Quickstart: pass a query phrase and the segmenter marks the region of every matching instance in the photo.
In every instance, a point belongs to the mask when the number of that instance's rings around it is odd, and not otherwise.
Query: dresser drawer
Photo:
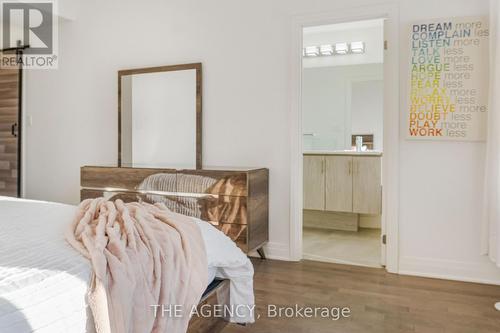
[[[168,175],[171,180],[169,183],[163,182],[165,184],[161,190],[174,192],[176,189],[176,183],[175,178],[176,170],[162,169],[132,168],[95,167],[81,167],[81,186],[85,188],[101,188],[122,189],[133,190],[137,189],[144,180],[149,177],[154,175],[161,174]]]
[[[198,199],[198,203],[200,210],[200,218],[205,221],[229,224],[248,224],[247,203],[247,197],[219,196],[217,197],[203,197]]]
[[[171,210],[184,215],[195,217],[208,222],[231,224],[247,224],[247,197],[236,197],[203,195],[195,196],[195,194],[182,194],[184,195],[170,196],[147,195],[143,200],[150,203],[159,202],[163,202]]]
[[[143,202],[152,204],[159,203],[164,203],[168,208],[174,212],[178,210],[178,201],[175,196],[163,195],[148,194],[130,191],[131,192],[123,191],[108,191],[96,189],[82,189],[80,192],[80,196],[82,201],[86,199],[103,197],[107,199],[112,201],[120,199],[124,202]]]
[[[243,172],[239,173],[238,172],[220,171],[216,170],[212,171],[202,170],[182,170],[177,173],[177,187],[179,192],[203,193],[219,195],[234,196],[248,196],[247,179],[247,174]]]
[[[200,197],[185,195],[181,196],[167,195],[146,194],[133,192],[112,192],[94,189],[81,189],[81,200],[92,198],[104,197],[111,200],[121,199],[125,202],[129,202],[140,201],[152,204],[158,203],[162,203],[171,210],[180,214],[195,217],[211,223],[211,222],[230,224],[247,224],[247,198],[243,197],[235,197],[221,196],[217,197],[209,196],[200,196]]]

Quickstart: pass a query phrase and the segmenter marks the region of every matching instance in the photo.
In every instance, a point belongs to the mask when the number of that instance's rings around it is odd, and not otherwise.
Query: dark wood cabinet
[[[184,169],[84,166],[81,170],[81,200],[98,197],[119,198],[126,202],[135,201],[143,201],[151,203],[164,203],[167,207],[176,212],[202,219],[213,225],[231,238],[246,253],[257,250],[261,257],[265,257],[262,247],[268,240],[268,225],[269,205],[268,201],[269,173],[268,169],[228,169],[212,168],[193,170]]]

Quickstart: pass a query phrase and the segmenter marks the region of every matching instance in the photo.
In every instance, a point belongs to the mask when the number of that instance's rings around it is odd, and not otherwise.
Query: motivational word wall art
[[[410,79],[409,110],[407,134],[409,138],[418,139],[470,141],[483,141],[486,137],[488,103],[489,35],[487,19],[483,18],[454,18],[428,21],[412,25],[409,39],[411,47],[410,54]]]

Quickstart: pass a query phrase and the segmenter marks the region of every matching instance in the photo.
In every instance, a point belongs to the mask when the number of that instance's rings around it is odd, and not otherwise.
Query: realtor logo
[[[30,46],[23,50],[23,57],[14,57],[6,53],[6,57],[2,56],[0,66],[19,65],[20,61],[25,68],[42,68],[44,69],[57,67],[57,23],[58,19],[55,15],[55,10],[56,4],[54,0],[36,1],[38,0],[25,1],[1,0],[2,36],[2,49],[8,49],[20,46]],[[16,59],[16,64],[12,64],[13,59]]]

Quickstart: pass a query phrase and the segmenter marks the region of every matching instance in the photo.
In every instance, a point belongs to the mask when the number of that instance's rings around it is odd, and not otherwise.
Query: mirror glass
[[[177,69],[178,66],[168,66],[155,69],[144,69],[121,71],[119,75],[120,79],[120,148],[119,165],[148,166],[163,166],[183,168],[201,168],[201,152],[198,147],[201,133],[201,129],[197,128],[198,119],[201,115],[201,94],[199,90],[199,74],[197,68],[187,68]]]
[[[384,88],[383,75],[383,64],[368,64],[363,65],[336,67],[306,68],[303,72],[303,145],[305,151],[334,151],[353,150],[356,145],[356,137],[361,136],[363,140],[363,145],[368,150],[383,151],[383,101]]]
[[[307,27],[303,29],[302,86],[302,112],[303,146],[304,152],[333,151],[383,151],[384,95],[384,19],[371,20]]]

